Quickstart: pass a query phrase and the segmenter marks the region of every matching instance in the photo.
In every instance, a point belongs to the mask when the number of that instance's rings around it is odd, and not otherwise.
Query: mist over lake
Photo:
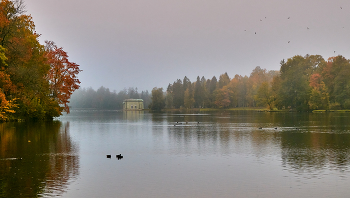
[[[349,113],[277,113],[246,111],[219,111],[207,113],[191,112],[159,113],[86,110],[72,110],[70,114],[66,115],[52,122],[36,122],[2,123],[0,134],[1,141],[0,162],[0,197],[48,197],[52,196],[67,197],[313,197],[349,197],[350,134]],[[119,154],[123,154],[122,160],[115,157]],[[109,153],[112,158],[106,158]]]

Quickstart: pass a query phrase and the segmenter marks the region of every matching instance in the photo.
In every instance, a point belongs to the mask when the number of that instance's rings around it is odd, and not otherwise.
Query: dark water
[[[84,111],[73,111],[68,115],[64,116],[53,122],[43,123],[0,123],[0,197],[174,197],[350,197],[350,113],[295,113],[219,112],[208,114],[152,114],[144,112]],[[116,154],[121,154],[125,157],[120,160],[116,159]],[[106,154],[112,154],[112,159],[106,158]]]

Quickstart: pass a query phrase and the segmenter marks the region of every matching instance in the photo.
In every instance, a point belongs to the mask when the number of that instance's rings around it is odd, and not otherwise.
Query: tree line
[[[114,91],[110,91],[109,88],[106,88],[102,86],[96,90],[92,88],[83,88],[75,91],[71,98],[70,103],[71,108],[89,108],[100,109],[119,110],[123,109],[123,101],[126,99],[143,99],[145,108],[147,107],[151,101],[151,96],[147,90],[139,93],[137,88],[131,87],[127,89],[126,88],[118,92]]]
[[[0,121],[4,121],[24,119],[49,119],[60,116],[63,110],[69,113],[69,107],[68,105],[71,94],[79,87],[80,82],[77,76],[80,72],[79,65],[68,60],[68,56],[62,47],[58,47],[53,41],[46,41],[44,46],[39,43],[40,34],[36,33],[34,23],[31,16],[26,14],[25,7],[22,0],[1,0],[0,5]]]
[[[270,110],[285,109],[300,111],[338,109],[350,109],[350,61],[341,55],[328,58],[327,61],[320,55],[308,55],[302,56],[298,55],[280,62],[280,70],[276,71],[272,70],[268,71],[257,66],[251,73],[249,77],[247,76],[236,75],[231,79],[227,73],[221,74],[218,80],[214,75],[211,79],[206,79],[198,76],[195,82],[191,82],[185,75],[184,80],[178,79],[173,83],[170,83],[165,91],[161,88],[155,87],[152,91],[152,102],[150,106],[152,110],[159,110],[165,108],[225,108],[248,107],[268,107]]]

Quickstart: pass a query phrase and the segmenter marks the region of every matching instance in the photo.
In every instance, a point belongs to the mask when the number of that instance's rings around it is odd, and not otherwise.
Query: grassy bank
[[[350,112],[350,110],[315,110],[311,112],[316,113],[321,113],[330,112],[334,112],[343,113]]]
[[[276,110],[278,109],[270,110],[268,108],[260,107],[240,107],[238,108],[221,109],[215,108],[193,108],[189,109],[183,108],[175,109],[177,108],[169,109],[164,109],[161,111],[170,112],[205,112],[224,111],[228,112],[231,111],[249,111],[268,112],[298,112],[296,111],[292,111],[288,109]],[[313,110],[312,113],[319,113],[334,112],[345,113],[350,112],[350,110]]]
[[[208,108],[204,108],[200,109],[200,112],[218,111],[270,111],[266,108],[260,107],[240,107],[238,108],[234,108],[224,109]]]

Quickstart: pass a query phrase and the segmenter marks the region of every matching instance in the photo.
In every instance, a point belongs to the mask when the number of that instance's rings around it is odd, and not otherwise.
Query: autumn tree
[[[266,69],[261,69],[260,66],[257,66],[251,73],[248,80],[247,93],[247,101],[250,107],[251,106],[256,106],[256,97],[258,90],[260,86],[263,82],[267,82],[267,73]]]
[[[309,108],[312,110],[322,109],[323,110],[328,110],[329,108],[329,97],[327,89],[324,82],[323,81],[317,86],[312,87],[312,89],[310,95],[309,104]]]
[[[75,63],[68,60],[68,56],[66,52],[61,48],[57,47],[54,42],[50,41],[45,41],[46,45],[45,48],[47,52],[46,56],[48,60],[48,64],[50,65],[50,69],[47,78],[50,84],[51,97],[55,99],[60,104],[64,106],[64,111],[69,112],[69,107],[68,105],[70,97],[73,92],[80,87],[80,82],[77,76],[82,70],[79,69],[79,65]]]
[[[225,86],[221,88],[216,90],[216,97],[215,104],[217,107],[218,108],[227,108],[229,107],[231,103],[230,98],[231,93],[232,95],[232,90],[230,90],[228,86]]]
[[[241,79],[241,76],[236,74],[232,80],[230,82],[228,86],[232,92],[231,91],[230,98],[231,103],[230,106],[233,107],[237,107],[239,106],[238,101],[238,95],[240,92],[239,88],[239,84]]]
[[[229,85],[230,89],[232,92],[231,96],[232,106],[235,107],[244,107],[248,106],[247,101],[248,85],[249,79],[247,76],[235,75],[235,76],[231,81]]]
[[[51,119],[60,115],[62,108],[69,112],[69,109],[67,104],[72,92],[78,88],[80,83],[76,76],[80,71],[77,64],[69,62],[67,54],[61,48],[57,48],[53,42],[47,42],[46,46],[39,43],[39,39],[40,35],[36,33],[33,18],[29,15],[25,14],[24,4],[22,0],[1,0],[0,5],[0,84],[1,106],[2,110],[0,116],[4,120],[8,119],[11,112],[11,119]],[[59,105],[65,106],[63,108]],[[57,69],[61,67],[61,70]],[[5,109],[9,110],[3,111]]]
[[[320,74],[316,73],[315,73],[310,76],[309,84],[311,88],[311,90],[309,104],[310,109],[314,110],[319,109],[323,109],[327,110],[329,107],[329,96],[326,85],[325,84],[322,79],[322,77]]]
[[[35,26],[31,16],[25,14],[23,1],[19,0],[14,1],[2,0],[0,3],[0,45],[5,49],[1,59],[6,58],[6,60],[0,62],[0,66],[4,83],[0,87],[5,95],[5,99],[9,101],[16,99],[16,109],[14,115],[15,119],[25,119],[29,118],[40,119],[51,118],[59,115],[58,110],[58,103],[49,99],[49,85],[46,76],[49,70],[49,66],[46,61],[44,46],[40,44],[38,40],[39,36],[35,31]],[[10,77],[7,80],[6,76]]]

